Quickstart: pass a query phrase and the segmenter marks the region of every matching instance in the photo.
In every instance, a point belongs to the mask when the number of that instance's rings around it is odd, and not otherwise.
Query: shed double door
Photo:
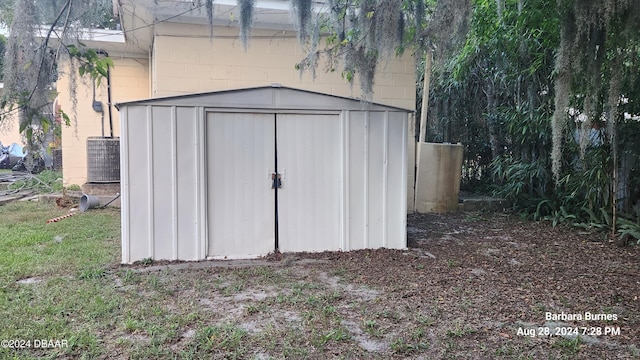
[[[228,258],[264,255],[278,248],[281,252],[336,250],[340,247],[340,148],[339,114],[288,114],[211,112],[207,114],[207,168],[208,257]]]

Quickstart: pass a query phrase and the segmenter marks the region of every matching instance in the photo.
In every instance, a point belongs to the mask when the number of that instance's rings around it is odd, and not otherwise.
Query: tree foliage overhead
[[[555,0],[544,0],[532,2],[483,0],[476,0],[474,6],[470,30],[464,46],[452,57],[440,56],[437,60],[438,65],[434,73],[434,84],[431,94],[428,135],[430,141],[460,142],[466,145],[470,163],[486,165],[496,158],[512,154],[542,166],[548,157],[546,150],[550,145],[549,138],[545,135],[548,131],[553,97],[550,90],[555,50],[558,41],[557,20]],[[543,188],[547,186],[544,182],[533,186]]]
[[[558,0],[561,25],[560,29],[561,37],[555,69],[555,109],[552,119],[552,171],[558,190],[575,183],[575,179],[585,178],[592,181],[576,183],[590,188],[577,192],[587,194],[581,208],[591,214],[598,212],[608,215],[602,217],[615,233],[617,229],[618,212],[629,215],[634,211],[640,220],[640,208],[633,209],[634,203],[640,200],[638,177],[640,150],[637,138],[629,135],[639,133],[638,103],[640,99],[640,90],[637,79],[640,74],[640,7],[635,0],[596,0],[580,1]],[[578,142],[577,160],[568,162],[563,150],[571,147],[572,142]]]
[[[436,56],[430,98],[428,139],[439,142],[462,142],[467,147],[466,178],[500,184],[497,194],[509,198],[538,217],[591,217],[604,221],[618,209],[628,213],[640,196],[640,144],[636,141],[640,133],[640,20],[640,7],[635,0],[328,0],[321,4],[307,0],[291,0],[292,13],[306,56],[295,66],[301,71],[316,71],[320,63],[328,64],[324,71],[340,71],[344,79],[352,84],[358,78],[364,98],[372,98],[376,73],[389,58],[408,50],[414,52],[419,70],[425,53],[431,50]],[[78,40],[82,29],[113,26],[109,0],[54,0],[48,1],[0,0],[0,4],[13,4],[9,11],[1,8],[0,19],[11,26],[6,48],[4,105],[18,110],[22,127],[30,142],[45,133],[49,124],[42,110],[50,101],[47,85],[57,77],[56,61],[65,56],[75,65],[69,90],[73,99],[75,72],[99,80],[112,64],[94,51],[83,47]],[[249,45],[252,22],[255,12],[255,0],[239,0],[240,20],[240,38],[245,49]],[[205,8],[213,40],[213,0],[198,0],[193,3]],[[53,37],[61,39],[54,47]]]
[[[334,71],[342,65],[342,77],[352,84],[357,74],[360,79],[361,92],[365,98],[371,98],[377,69],[380,63],[384,63],[391,57],[402,53],[406,48],[410,48],[420,58],[428,46],[433,48],[435,44],[443,44],[442,48],[449,49],[463,38],[471,6],[471,0],[441,0],[437,2],[430,0],[327,0],[328,10],[311,17],[311,6],[305,5],[308,0],[293,0],[300,28],[300,40],[307,46],[307,56],[296,66],[303,71],[309,69],[315,72],[320,58],[326,57],[329,71]],[[321,48],[321,34],[327,34],[324,38],[325,46]],[[447,19],[442,22],[435,19]],[[427,26],[432,23],[438,26]],[[306,15],[300,11],[307,11]]]
[[[307,55],[295,66],[302,71],[309,70],[315,73],[320,58],[326,57],[328,66],[325,71],[335,71],[340,69],[344,79],[351,84],[358,76],[364,98],[371,98],[377,69],[380,63],[408,48],[414,50],[419,58],[426,48],[442,44],[441,49],[447,49],[464,37],[464,26],[470,10],[471,0],[328,0],[319,13],[311,0],[291,0],[291,6],[297,27],[300,41],[307,49]],[[84,32],[96,28],[115,28],[111,0],[0,0],[0,20],[10,28],[4,73],[6,85],[3,105],[10,110],[2,118],[17,114],[20,118],[20,130],[26,135],[28,146],[35,146],[48,130],[51,119],[42,114],[51,101],[48,87],[57,75],[57,61],[62,58],[70,59],[72,70],[69,92],[73,102],[75,98],[76,70],[98,78],[110,65],[93,51],[84,48],[79,40]],[[239,0],[240,18],[240,36],[244,49],[248,46],[255,5],[255,0]],[[197,6],[205,8],[212,37],[214,12],[213,0],[197,0]]]
[[[55,72],[53,55],[48,47],[40,46],[40,40],[35,38],[36,33],[39,29],[38,12],[33,1],[16,0],[13,19],[11,26],[11,31],[5,57],[6,64],[4,76],[5,92],[3,108],[8,104],[17,104],[20,121],[20,131],[25,132],[28,139],[32,138],[34,130],[41,129],[44,134],[48,131],[49,121],[42,119],[42,114],[50,101],[47,87],[51,82]],[[37,120],[39,125],[36,129],[31,125]],[[57,18],[62,17],[63,12],[59,10]]]
[[[21,0],[5,1],[3,10],[0,15],[1,21],[8,21],[9,35],[6,47],[4,73],[4,91],[2,101],[2,121],[18,116],[20,125],[20,131],[26,136],[28,148],[36,149],[50,128],[52,119],[51,100],[52,102],[51,84],[57,79],[57,59],[62,58],[71,58],[79,61],[80,67],[93,76],[105,71],[104,67],[110,64],[102,60],[96,62],[90,55],[96,52],[91,50],[78,51],[80,37],[87,29],[115,27],[115,23],[111,12],[111,0],[96,0],[84,1],[62,0],[41,1]]]
[[[618,212],[624,217],[640,216],[640,144],[637,140],[640,135],[640,7],[634,0],[474,0],[472,19],[465,45],[452,57],[441,57],[435,69],[429,112],[429,137],[431,141],[462,142],[467,148],[465,173],[468,185],[477,182],[495,185],[495,194],[509,198],[524,215],[558,221],[577,222],[586,227],[597,226],[625,232],[615,224]],[[640,220],[635,227],[640,230]]]
[[[589,140],[589,133],[593,126],[605,122],[611,142],[615,142],[616,124],[621,97],[627,97],[632,89],[627,86],[637,77],[640,52],[640,7],[634,0],[588,0],[580,1],[558,0],[559,9],[561,14],[561,38],[556,65],[556,73],[555,90],[556,94],[555,111],[553,117],[553,173],[557,180],[561,176],[562,141],[566,134],[569,119],[568,112],[570,107],[582,108],[583,117],[580,126],[581,151],[583,155]]]

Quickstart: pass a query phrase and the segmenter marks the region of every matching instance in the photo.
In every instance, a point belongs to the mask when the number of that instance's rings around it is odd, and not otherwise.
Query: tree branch
[[[52,34],[57,23],[68,8],[68,15],[71,8],[71,0],[67,0],[60,12],[50,26],[44,39],[40,46],[41,48],[41,57],[40,64],[38,68],[38,72],[41,72],[44,65],[45,59],[46,54],[47,56],[47,50],[49,41]],[[28,100],[31,100],[39,84],[36,83],[30,93]]]

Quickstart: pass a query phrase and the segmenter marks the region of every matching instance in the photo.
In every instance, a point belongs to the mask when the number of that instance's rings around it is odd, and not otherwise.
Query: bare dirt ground
[[[572,228],[553,228],[547,223],[526,222],[503,214],[485,215],[462,213],[450,215],[410,215],[408,222],[409,250],[369,250],[339,253],[285,254],[284,259],[268,259],[270,264],[236,269],[215,267],[187,270],[136,271],[137,276],[154,276],[154,281],[138,280],[148,288],[123,286],[121,291],[134,292],[134,296],[154,299],[180,318],[176,331],[162,346],[179,357],[248,358],[323,358],[508,359],[640,359],[640,246],[621,248],[607,242],[600,242],[598,236]],[[115,342],[127,357],[145,353],[140,348],[126,346],[127,341],[137,344],[151,340],[149,333],[128,329],[129,334],[120,336]],[[605,319],[592,320],[590,313]]]

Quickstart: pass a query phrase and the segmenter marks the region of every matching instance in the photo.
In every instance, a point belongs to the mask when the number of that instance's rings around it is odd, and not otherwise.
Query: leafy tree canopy
[[[80,68],[84,67],[87,73],[94,77],[105,72],[104,67],[109,65],[103,60],[96,62],[95,51],[84,49],[78,52],[78,48],[68,45],[77,44],[82,32],[95,27],[115,27],[110,0],[93,0],[87,1],[59,0],[40,1],[20,0],[2,0],[1,4],[0,19],[9,30],[9,37],[5,49],[3,76],[5,86],[2,101],[2,121],[19,116],[20,132],[26,136],[28,148],[37,148],[50,129],[52,118],[46,114],[52,114],[50,107],[51,101],[50,84],[56,80],[57,74],[56,62],[58,58],[63,57],[75,59],[80,62]],[[53,42],[52,38],[59,38],[59,42]]]
[[[291,0],[292,9],[299,33],[299,40],[307,48],[307,55],[295,66],[301,71],[315,72],[320,58],[325,57],[328,65],[327,71],[336,71],[341,64],[341,72],[346,81],[353,82],[356,75],[360,78],[362,94],[366,99],[372,96],[376,69],[379,63],[409,48],[421,55],[425,48],[441,44],[440,49],[447,49],[464,37],[471,0],[344,0],[326,0],[326,11],[314,14],[311,0]],[[116,25],[111,12],[112,0],[0,0],[0,21],[8,26],[10,31],[5,59],[6,65],[4,70],[5,92],[2,105],[10,110],[9,114],[19,114],[21,127],[30,146],[35,146],[36,142],[49,128],[49,120],[41,115],[50,100],[47,86],[56,76],[56,60],[65,57],[80,64],[76,67],[84,73],[98,79],[111,64],[84,47],[78,40],[82,32],[92,28],[112,28]],[[255,7],[254,0],[239,0],[240,16],[240,37],[246,49]],[[213,0],[196,0],[198,5],[206,8],[212,36],[213,32]],[[52,37],[62,40],[53,47]],[[70,88],[72,98],[76,89]]]
[[[474,0],[470,30],[464,46],[452,57],[442,58],[436,70],[429,111],[431,141],[461,142],[467,146],[465,176],[469,185],[477,181],[493,185],[497,195],[508,198],[526,215],[558,221],[577,222],[586,227],[595,226],[620,231],[616,224],[617,214],[640,217],[640,190],[640,144],[637,140],[640,132],[640,6],[634,0]]]

